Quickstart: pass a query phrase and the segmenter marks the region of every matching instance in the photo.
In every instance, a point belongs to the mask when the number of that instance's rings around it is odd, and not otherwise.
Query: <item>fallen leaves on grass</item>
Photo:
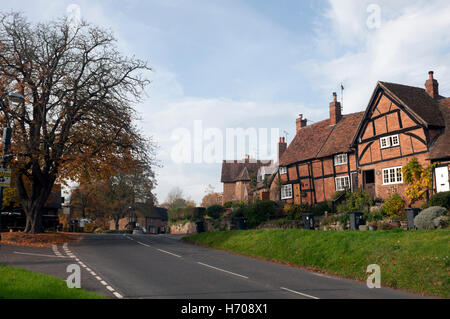
[[[2,233],[0,244],[6,244],[22,246],[40,247],[44,247],[51,246],[54,244],[63,244],[72,241],[79,240],[80,235],[65,233],[53,233],[33,234],[29,234],[18,232],[12,233]]]

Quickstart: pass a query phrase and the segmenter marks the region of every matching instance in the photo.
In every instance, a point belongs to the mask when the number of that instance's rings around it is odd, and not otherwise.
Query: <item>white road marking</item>
[[[151,247],[151,246],[144,243],[138,241],[137,243],[138,243],[146,247]]]
[[[180,258],[182,258],[182,256],[166,251],[161,249],[157,249],[158,251],[174,256]]]
[[[116,292],[114,288],[107,284],[101,277],[96,275],[96,273],[91,270],[87,265],[80,261],[67,247],[67,243],[65,243],[63,247],[66,253],[69,257],[75,258],[76,261],[101,283],[108,290],[113,293],[113,295],[117,298],[122,300],[123,296]],[[53,257],[55,256],[50,256]],[[61,256],[64,257],[66,256]]]
[[[306,294],[296,291],[286,288],[282,287],[280,287],[280,289],[296,294],[309,298],[314,299],[320,299],[320,298]]]
[[[43,257],[62,258],[66,258],[65,256],[59,255],[61,256],[53,255],[40,254],[32,253],[15,252],[13,253],[23,255],[42,256]]]
[[[330,279],[334,279],[338,280],[340,279],[336,278],[320,273],[318,273],[312,272],[312,274],[320,277],[324,277]]]
[[[112,293],[119,299],[122,299],[123,297],[123,296],[116,292]]]
[[[206,264],[199,262],[198,263],[198,264],[214,269],[220,271],[237,276],[247,279],[249,278],[246,276],[245,276],[235,273],[222,269]]]

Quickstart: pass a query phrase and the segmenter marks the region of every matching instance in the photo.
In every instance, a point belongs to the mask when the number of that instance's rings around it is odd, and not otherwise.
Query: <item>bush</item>
[[[246,218],[248,227],[256,227],[261,223],[270,219],[271,217],[276,216],[277,210],[277,206],[275,202],[271,201],[257,201],[257,202],[249,206],[245,209],[243,213],[245,218]]]
[[[345,196],[345,202],[337,206],[337,212],[340,214],[347,214],[353,211],[364,212],[368,211],[370,207],[374,205],[374,202],[371,196],[361,189],[358,189],[352,193],[348,191]]]
[[[329,201],[323,201],[325,202],[320,202],[313,206],[311,209],[315,216],[321,216],[325,215],[325,212],[331,213],[331,202]]]
[[[302,215],[303,213],[312,211],[311,207],[309,205],[305,204],[293,205],[289,204],[285,205],[283,210],[288,220],[302,220]]]
[[[233,204],[233,202],[229,201],[230,202],[225,202],[223,205],[224,208],[231,208]]]
[[[426,209],[425,209],[415,217],[414,222],[415,227],[419,229],[436,229],[439,225],[442,219],[439,217],[446,215],[447,215],[448,212],[446,208],[443,207],[433,206]]]
[[[225,209],[223,206],[219,205],[215,205],[208,207],[206,210],[206,215],[214,219],[216,219],[220,218],[223,213],[224,213]]]
[[[450,191],[446,192],[443,192],[437,193],[431,196],[430,200],[425,204],[426,207],[424,208],[435,206],[446,207],[444,208],[450,209]]]
[[[395,194],[390,196],[388,200],[384,203],[383,208],[386,214],[390,217],[394,219],[404,219],[406,215],[405,214],[404,208],[405,206],[405,202],[402,197],[398,194]]]
[[[344,190],[342,191],[336,191],[332,196],[331,200],[334,201],[341,197],[342,195],[347,193],[348,192]]]
[[[173,209],[169,210],[168,213],[169,222],[174,223],[184,220],[185,221],[199,221],[203,219],[205,214],[206,209],[201,207],[184,207],[186,208],[181,208]]]

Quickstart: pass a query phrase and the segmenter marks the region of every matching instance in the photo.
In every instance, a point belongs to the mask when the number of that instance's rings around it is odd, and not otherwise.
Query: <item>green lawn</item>
[[[450,230],[416,231],[406,231],[402,230],[365,232],[357,231],[308,231],[297,229],[289,230],[258,230],[213,232],[197,234],[184,238],[187,242],[237,253],[245,255],[323,271],[340,276],[364,281],[368,278],[365,272],[369,264],[378,264],[381,268],[381,277],[382,285],[440,297],[450,298]]]
[[[80,289],[69,289],[63,280],[55,277],[43,274],[31,272],[23,269],[0,265],[0,299],[100,299],[104,298],[103,296]]]

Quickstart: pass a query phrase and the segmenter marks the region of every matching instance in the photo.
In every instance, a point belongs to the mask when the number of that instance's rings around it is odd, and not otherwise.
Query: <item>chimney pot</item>
[[[439,95],[439,91],[438,89],[439,85],[437,80],[435,79],[434,78],[434,73],[433,71],[429,71],[429,78],[425,83],[425,87],[428,94],[433,98],[437,98]]]
[[[340,102],[337,101],[337,96],[336,92],[333,92],[333,100],[330,104],[329,108],[330,116],[330,125],[334,125],[338,123],[342,116],[342,111]]]
[[[304,114],[299,114],[299,116],[296,121],[296,128],[298,133],[303,127],[307,126],[307,119],[305,118],[304,120],[303,115]]]

